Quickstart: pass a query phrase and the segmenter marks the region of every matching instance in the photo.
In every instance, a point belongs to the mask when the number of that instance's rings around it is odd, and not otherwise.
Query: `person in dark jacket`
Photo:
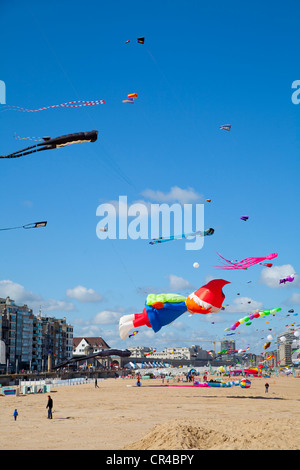
[[[50,395],[48,395],[48,400],[46,408],[48,408],[48,419],[52,419],[52,415],[53,401]]]

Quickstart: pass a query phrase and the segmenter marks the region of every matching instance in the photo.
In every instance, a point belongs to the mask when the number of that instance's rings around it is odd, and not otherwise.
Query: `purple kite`
[[[293,282],[294,280],[294,275],[290,275],[286,277],[279,280],[279,284],[285,283],[284,284],[287,282]]]
[[[273,253],[268,255],[265,257],[250,257],[237,262],[233,262],[229,260],[226,259],[218,253],[219,255],[226,263],[223,263],[223,266],[215,266],[216,268],[228,270],[239,269],[247,269],[247,268],[252,266],[265,260],[269,260],[277,257],[278,255],[277,253]]]

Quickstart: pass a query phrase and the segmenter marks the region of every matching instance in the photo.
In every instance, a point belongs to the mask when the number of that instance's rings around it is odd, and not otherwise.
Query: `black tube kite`
[[[52,138],[44,138],[44,142],[39,143],[35,145],[25,148],[13,153],[6,155],[0,155],[0,158],[16,158],[33,153],[38,152],[45,150],[49,150],[62,147],[69,145],[78,143],[93,142],[97,140],[98,131],[94,130],[92,131],[75,133],[71,134],[65,135],[51,139]]]
[[[128,357],[132,354],[131,353],[128,349],[123,350],[115,349],[106,349],[90,355],[84,355],[76,357],[74,357],[71,359],[67,361],[60,363],[53,367],[53,369],[57,369],[58,368],[63,367],[66,365],[78,362],[83,360],[87,360],[92,358],[103,357],[111,356]]]
[[[39,222],[31,223],[20,226],[4,228],[0,228],[0,231],[10,230],[22,228],[27,229],[37,228],[42,227],[46,227],[47,223],[47,221],[43,221]]]

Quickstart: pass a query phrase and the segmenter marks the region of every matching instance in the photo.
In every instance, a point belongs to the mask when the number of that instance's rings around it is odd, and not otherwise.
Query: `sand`
[[[251,389],[243,389],[238,386],[227,388],[213,388],[161,387],[153,386],[161,383],[160,379],[150,380],[142,379],[142,387],[135,387],[135,379],[108,379],[98,382],[99,388],[95,388],[93,383],[75,386],[53,387],[51,393],[54,403],[52,420],[47,419],[47,394],[35,394],[24,396],[0,396],[0,404],[1,450],[215,450],[300,450],[300,378],[287,377],[261,378],[251,378]],[[269,392],[265,394],[264,385],[267,380],[270,385]],[[20,414],[15,422],[13,414],[15,407]]]

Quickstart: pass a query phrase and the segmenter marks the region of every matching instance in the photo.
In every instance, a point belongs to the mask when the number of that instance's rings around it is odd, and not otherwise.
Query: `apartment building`
[[[38,317],[34,315],[32,310],[26,305],[16,305],[15,301],[8,297],[6,298],[0,298],[0,339],[5,345],[5,352],[1,354],[1,368],[7,368],[12,371],[29,370],[44,370],[47,366],[48,357],[50,354],[53,364],[55,364],[72,357],[73,347],[73,326],[67,323],[65,318],[61,319],[57,319],[53,317],[43,317],[39,311]]]

